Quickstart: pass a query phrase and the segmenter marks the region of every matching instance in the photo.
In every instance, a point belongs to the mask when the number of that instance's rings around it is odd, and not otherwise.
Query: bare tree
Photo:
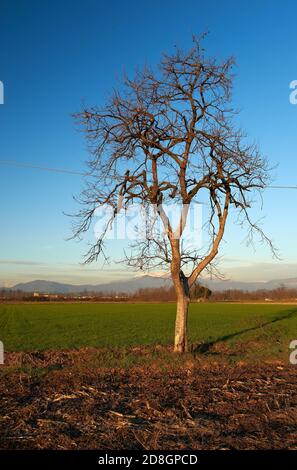
[[[193,38],[193,47],[187,52],[178,49],[171,55],[164,55],[156,71],[146,68],[136,73],[133,79],[124,77],[122,89],[114,92],[104,107],[92,107],[84,109],[74,117],[85,132],[91,156],[89,160],[90,178],[81,196],[82,207],[73,233],[78,237],[89,229],[98,206],[108,205],[112,208],[114,216],[134,202],[139,202],[146,206],[153,204],[166,232],[164,237],[148,236],[137,241],[126,256],[127,264],[141,270],[169,266],[177,300],[174,350],[181,353],[187,351],[187,324],[190,288],[205,269],[209,269],[217,255],[231,207],[238,211],[243,220],[248,222],[250,236],[256,231],[262,239],[272,245],[259,226],[250,220],[249,210],[254,192],[263,189],[267,183],[269,171],[265,160],[260,154],[256,146],[248,143],[245,135],[235,124],[235,111],[231,106],[232,70],[233,58],[220,62],[206,56],[200,39]],[[191,205],[200,195],[207,198],[210,210],[207,221],[209,240],[206,251],[202,251],[182,243],[182,238]],[[104,252],[104,240],[111,220],[102,229],[101,233],[86,255],[85,262],[91,262]],[[170,200],[180,204],[179,224],[174,228],[166,211],[166,205]]]

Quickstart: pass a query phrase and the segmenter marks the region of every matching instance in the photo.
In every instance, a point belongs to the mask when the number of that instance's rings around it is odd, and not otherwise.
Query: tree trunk
[[[188,351],[187,326],[188,317],[189,295],[189,291],[188,280],[181,270],[180,273],[180,279],[182,291],[177,292],[177,309],[176,314],[175,333],[174,348],[174,352],[183,353]]]
[[[185,294],[183,297],[177,299],[177,307],[176,316],[175,331],[174,352],[182,353],[187,352],[188,349],[187,330],[188,311],[189,299]]]

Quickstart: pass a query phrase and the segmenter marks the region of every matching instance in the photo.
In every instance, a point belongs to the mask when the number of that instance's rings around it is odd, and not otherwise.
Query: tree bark
[[[180,353],[184,353],[188,351],[187,327],[188,313],[188,307],[189,303],[188,299],[184,296],[184,297],[177,300],[177,307],[176,316],[175,331],[174,348],[174,352]]]
[[[189,294],[188,281],[181,270],[180,274],[180,278],[182,289],[182,291],[177,292],[177,307],[176,316],[175,331],[174,348],[174,352],[180,353],[184,353],[188,351],[187,325],[188,321]]]

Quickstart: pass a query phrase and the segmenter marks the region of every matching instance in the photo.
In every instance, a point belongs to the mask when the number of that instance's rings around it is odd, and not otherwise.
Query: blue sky
[[[192,33],[210,32],[205,44],[210,55],[221,57],[235,56],[237,64],[233,103],[241,109],[240,122],[276,168],[274,184],[297,185],[297,160],[296,155],[297,107],[289,103],[289,83],[297,78],[296,46],[297,42],[297,4],[293,1],[248,1],[154,0],[144,3],[134,1],[56,0],[1,0],[0,31],[0,78],[5,88],[5,104],[0,106],[0,159],[35,165],[62,168],[83,172],[86,156],[85,143],[75,128],[70,114],[80,109],[82,101],[91,104],[103,103],[111,87],[118,85],[122,72],[132,73],[136,66],[157,63],[162,51],[172,51],[175,44],[190,47]],[[102,271],[102,262],[84,267],[79,265],[85,244],[65,240],[71,234],[71,220],[62,213],[77,210],[72,196],[79,193],[84,179],[78,175],[37,171],[31,169],[0,164],[0,286],[39,278],[78,283],[97,283],[132,275],[123,266],[113,263]],[[230,221],[222,248],[222,271],[232,278],[243,280],[259,280],[297,276],[297,255],[296,246],[297,225],[296,212],[297,190],[266,189],[263,210],[254,209],[255,218],[265,216],[263,226],[279,248],[282,261],[273,261],[268,248],[257,246],[256,252],[242,244],[245,233]],[[117,259],[121,257],[122,243],[110,245],[111,254]]]

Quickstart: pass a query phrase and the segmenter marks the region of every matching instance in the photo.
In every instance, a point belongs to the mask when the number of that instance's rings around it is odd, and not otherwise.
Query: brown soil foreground
[[[133,366],[124,369],[95,367],[90,365],[90,351],[77,352],[62,352],[8,355],[6,367],[1,366],[0,398],[0,449],[127,449],[165,450],[192,449],[297,449],[297,367],[278,364],[252,365],[242,364],[233,365],[205,362],[195,358],[175,366]]]

